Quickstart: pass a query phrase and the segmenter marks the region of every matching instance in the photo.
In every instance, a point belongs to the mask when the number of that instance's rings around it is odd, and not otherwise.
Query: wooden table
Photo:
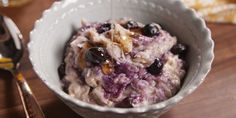
[[[221,24],[207,23],[212,32],[213,38],[215,42],[216,46],[215,51],[215,59],[213,64],[213,68],[209,75],[207,76],[206,80],[194,93],[190,95],[181,102],[167,113],[160,118],[236,118],[236,52],[235,54],[236,46],[236,25],[228,24]],[[28,58],[28,54],[27,50],[22,60],[22,65],[20,69],[28,81],[39,102],[42,107],[45,114],[47,118],[81,118],[71,110],[52,93],[40,80],[33,70]],[[29,32],[32,30],[35,20],[39,18],[44,10],[50,7],[54,0],[32,0],[33,2],[25,6],[18,8],[0,8],[0,12],[7,15],[12,18],[19,27],[22,32],[25,39],[25,45],[29,40]],[[6,72],[0,72],[0,118],[24,118],[24,114],[17,90],[14,81],[12,81],[11,76]]]

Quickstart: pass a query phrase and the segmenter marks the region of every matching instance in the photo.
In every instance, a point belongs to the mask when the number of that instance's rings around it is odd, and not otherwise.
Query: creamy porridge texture
[[[116,107],[137,107],[157,103],[165,100],[175,95],[180,88],[186,71],[185,61],[184,59],[187,49],[185,45],[178,42],[176,37],[172,36],[166,31],[162,29],[160,25],[153,23],[144,25],[141,23],[128,19],[121,19],[114,21],[108,21],[103,23],[95,22],[87,23],[89,22],[83,22],[81,27],[77,31],[75,35],[67,42],[65,49],[63,61],[58,69],[63,88],[69,95],[86,102],[103,106]]]

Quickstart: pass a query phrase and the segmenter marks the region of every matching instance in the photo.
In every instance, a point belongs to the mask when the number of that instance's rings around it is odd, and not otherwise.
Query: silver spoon
[[[21,99],[26,116],[26,118],[44,118],[44,115],[31,90],[25,79],[19,71],[17,70],[20,64],[21,63],[19,63],[24,51],[22,41],[22,35],[17,27],[13,21],[9,18],[5,16],[0,16],[0,69],[2,69],[10,71],[13,75],[16,80],[17,87],[20,94]]]

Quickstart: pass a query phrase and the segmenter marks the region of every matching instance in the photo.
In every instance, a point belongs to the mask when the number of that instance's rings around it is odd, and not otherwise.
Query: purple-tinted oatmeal
[[[177,42],[177,38],[172,36],[166,31],[165,31],[157,24],[153,23],[145,25],[137,22],[125,19],[114,21],[108,21],[104,23],[83,23],[81,28],[79,28],[76,35],[70,40],[66,46],[62,65],[59,69],[59,73],[63,87],[68,93],[70,95],[82,101],[103,106],[116,107],[136,107],[153,104],[163,101],[175,95],[180,88],[185,74],[186,73],[184,56],[186,52],[186,46]]]

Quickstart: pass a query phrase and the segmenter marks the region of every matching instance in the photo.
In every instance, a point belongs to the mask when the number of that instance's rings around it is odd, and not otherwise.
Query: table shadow
[[[84,118],[80,116],[72,110],[64,103],[60,100],[56,100],[52,102],[49,102],[51,103],[45,105],[43,104],[42,103],[42,108],[44,113],[46,117],[47,118]]]
[[[72,110],[64,103],[60,100],[56,100],[51,103],[46,105],[42,105],[43,110],[45,114],[46,118],[84,118],[80,116]],[[174,118],[173,112],[169,111],[168,112],[159,117],[160,118]]]

